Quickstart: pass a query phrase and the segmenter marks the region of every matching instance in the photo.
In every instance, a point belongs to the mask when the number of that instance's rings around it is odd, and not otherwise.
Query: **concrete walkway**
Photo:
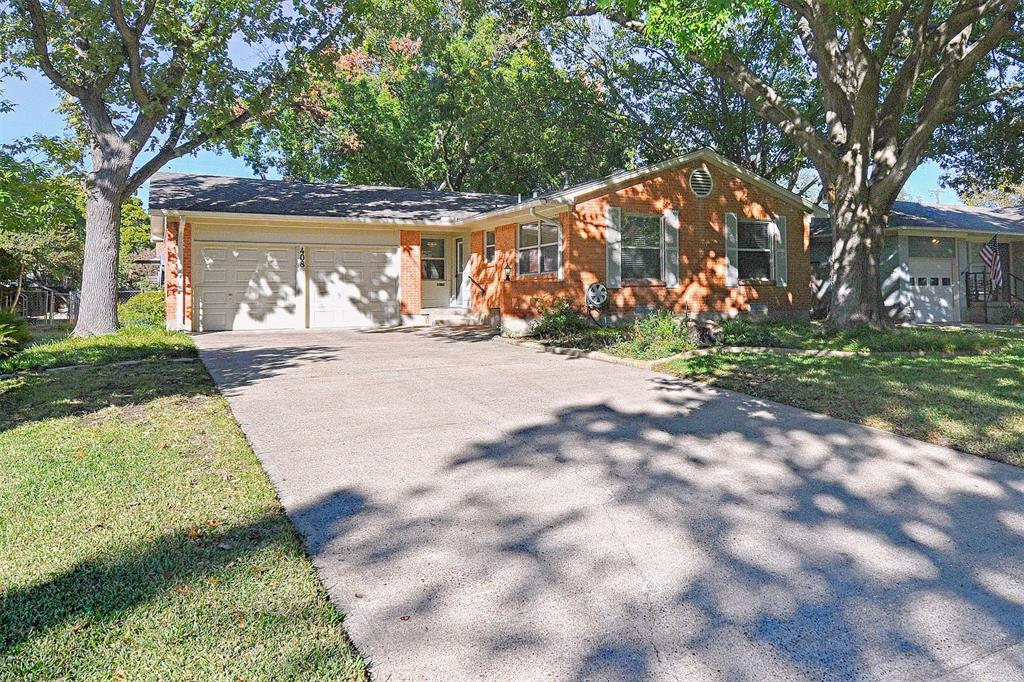
[[[1024,470],[734,393],[705,389],[640,369],[545,354],[456,331],[213,333],[195,337],[202,355],[303,535],[332,598],[347,615],[347,628],[380,680],[548,680],[979,679],[1024,680]]]

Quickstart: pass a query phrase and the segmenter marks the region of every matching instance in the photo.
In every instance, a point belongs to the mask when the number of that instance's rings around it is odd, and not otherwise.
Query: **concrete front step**
[[[425,308],[421,310],[419,323],[428,326],[467,327],[494,327],[498,326],[492,315],[475,312],[466,308],[448,307],[446,308]]]

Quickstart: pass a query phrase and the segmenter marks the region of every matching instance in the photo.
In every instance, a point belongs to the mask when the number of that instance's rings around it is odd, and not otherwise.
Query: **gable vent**
[[[713,187],[713,181],[710,172],[704,168],[698,168],[691,173],[689,182],[692,191],[698,198],[706,198],[711,194]]]

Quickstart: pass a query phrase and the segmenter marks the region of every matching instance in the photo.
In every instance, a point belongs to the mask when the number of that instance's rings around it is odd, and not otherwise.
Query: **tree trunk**
[[[19,300],[23,290],[24,276],[26,268],[24,262],[20,265],[15,294],[10,309],[11,314],[16,313]]]
[[[122,194],[109,181],[96,183],[87,194],[86,207],[86,234],[80,305],[77,322],[73,334],[77,336],[95,336],[116,332],[118,328],[116,297]]]
[[[891,326],[892,322],[884,308],[881,286],[880,267],[883,248],[883,232],[888,211],[886,207],[872,206],[865,192],[847,196],[834,197],[829,209],[835,240],[832,253],[831,276],[831,301],[825,323],[828,327],[839,328],[866,325],[876,329]]]

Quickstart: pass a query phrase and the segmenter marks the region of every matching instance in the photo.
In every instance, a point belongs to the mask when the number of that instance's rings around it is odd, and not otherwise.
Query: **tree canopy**
[[[606,95],[591,81],[556,64],[539,31],[508,16],[466,4],[445,2],[410,6],[399,3],[364,23],[360,41],[336,56],[334,73],[316,81],[297,102],[265,120],[267,129],[251,142],[246,156],[259,171],[275,167],[291,178],[490,192],[525,192],[606,173],[623,164],[629,145],[607,112]]]

